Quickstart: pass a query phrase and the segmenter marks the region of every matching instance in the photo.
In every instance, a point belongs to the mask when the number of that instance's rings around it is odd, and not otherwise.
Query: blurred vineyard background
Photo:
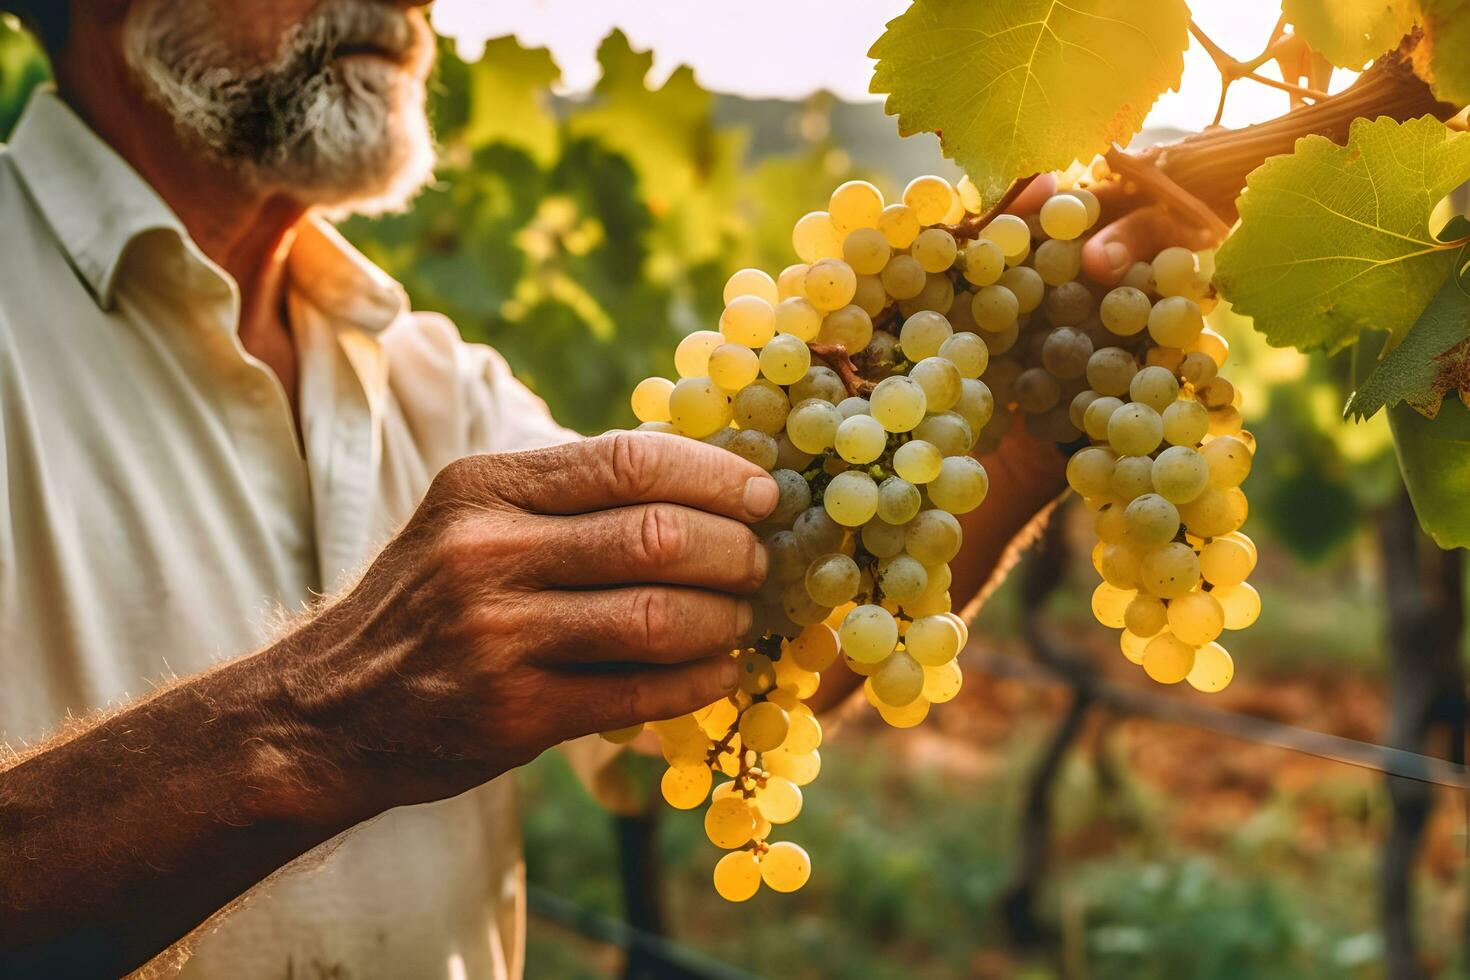
[[[806,890],[730,907],[714,897],[699,816],[656,807],[649,821],[616,824],[588,799],[554,753],[522,772],[528,877],[537,894],[610,921],[627,913],[736,973],[776,977],[1356,978],[1386,976],[1379,882],[1392,805],[1376,772],[1097,706],[1074,712],[1067,687],[994,671],[972,649],[964,693],[915,731],[890,732],[866,709],[852,712],[823,745],[824,770],[795,829],[817,866]],[[407,215],[347,223],[349,236],[406,285],[417,307],[449,313],[468,338],[495,344],[565,423],[587,432],[632,422],[625,396],[638,379],[665,369],[679,336],[716,322],[725,276],[746,264],[777,270],[789,262],[790,224],[847,177],[866,176],[891,195],[917,172],[953,173],[929,137],[903,141],[877,105],[848,105],[820,93],[800,102],[746,100],[705,91],[685,69],[654,90],[644,84],[652,59],[615,32],[600,47],[602,79],[585,99],[553,96],[558,69],[547,52],[500,38],[468,64],[446,42],[432,106],[444,157],[439,181]],[[1460,562],[1416,550],[1384,417],[1352,427],[1340,421],[1350,365],[1269,348],[1227,312],[1220,315],[1261,452],[1248,487],[1253,510],[1247,529],[1261,544],[1262,619],[1232,642],[1237,680],[1209,705],[1374,743],[1390,738],[1390,598],[1412,602],[1426,580],[1456,591],[1438,599],[1464,656]],[[1032,661],[1038,624],[1051,650],[1121,686],[1146,686],[1086,611],[1092,580],[1076,512],[1064,509],[1042,556],[1024,564],[982,612],[975,633],[982,650]],[[1425,834],[1408,856],[1403,916],[1430,975],[1465,974],[1466,801],[1415,783]],[[624,951],[532,909],[527,976],[604,977],[625,971]],[[0,139],[46,71],[24,36],[0,23]],[[1036,771],[1069,711],[1077,729],[1038,790]],[[1424,751],[1451,758],[1454,726]],[[645,855],[632,877],[619,861],[619,847]],[[1463,679],[1446,704],[1462,718]],[[1168,690],[1164,698],[1204,702],[1195,692]],[[1433,668],[1455,679],[1460,664]]]

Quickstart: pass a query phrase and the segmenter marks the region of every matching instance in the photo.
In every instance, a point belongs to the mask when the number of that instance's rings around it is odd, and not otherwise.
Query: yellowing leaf
[[[870,91],[888,94],[886,112],[897,115],[901,134],[938,131],[945,152],[964,168],[987,200],[994,200],[1014,178],[1062,167],[1132,138],[1158,95],[1178,85],[1187,41],[1188,9],[1180,0],[918,0],[891,22],[868,54],[878,60]]]
[[[558,144],[557,124],[547,107],[550,86],[560,77],[560,71],[547,48],[522,48],[513,36],[489,40],[480,59],[469,66],[469,90],[470,108],[464,137],[473,148],[502,141],[522,148],[544,165],[554,156]]]
[[[1470,173],[1470,134],[1455,133],[1431,116],[1400,123],[1388,118],[1354,120],[1346,147],[1314,135],[1299,140],[1293,153],[1274,157],[1252,172],[1238,206],[1241,223],[1217,253],[1215,283],[1223,296],[1276,346],[1337,349],[1352,343],[1363,328],[1389,331],[1391,345],[1403,337],[1448,275],[1457,250],[1432,238],[1427,224],[1435,204]]]
[[[1461,106],[1470,103],[1470,0],[1419,0],[1424,36],[1413,52],[1412,58],[1416,73],[1429,82],[1433,92],[1439,99]]]
[[[1282,0],[1282,13],[1293,26],[1296,34],[1336,66],[1356,70],[1395,46],[1414,25],[1417,8],[1414,0]]]

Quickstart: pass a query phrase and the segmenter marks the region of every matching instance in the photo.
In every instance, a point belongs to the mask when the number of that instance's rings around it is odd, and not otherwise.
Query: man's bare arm
[[[734,662],[724,655],[750,627],[754,615],[744,598],[765,576],[765,554],[747,526],[776,505],[776,486],[762,471],[722,450],[653,434],[622,434],[550,450],[460,461],[442,472],[414,517],[350,593],[268,649],[180,683],[70,737],[61,737],[0,772],[0,975],[117,975],[146,963],[262,879],[323,841],[391,807],[455,796],[574,736],[683,713],[721,697],[735,684]]]

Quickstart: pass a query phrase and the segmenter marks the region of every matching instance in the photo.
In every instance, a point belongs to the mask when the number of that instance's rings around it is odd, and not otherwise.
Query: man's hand
[[[293,721],[316,734],[310,740],[341,779],[342,800],[366,812],[456,794],[575,736],[678,715],[716,700],[735,687],[736,673],[728,653],[752,627],[751,594],[766,577],[766,552],[748,526],[776,506],[777,487],[765,472],[728,452],[687,439],[648,433],[619,433],[537,452],[466,458],[447,467],[435,480],[414,518],[373,564],[357,587],[273,656]]]
[[[0,770],[0,975],[118,975],[139,967],[268,875],[339,832],[390,807],[456,795],[573,736],[681,714],[715,700],[736,684],[730,651],[753,622],[745,599],[764,579],[767,556],[748,527],[776,506],[777,487],[766,473],[726,451],[669,435],[623,433],[543,451],[471,458],[451,465],[435,480],[417,513],[350,592],[276,645],[170,687],[86,728],[38,748]]]

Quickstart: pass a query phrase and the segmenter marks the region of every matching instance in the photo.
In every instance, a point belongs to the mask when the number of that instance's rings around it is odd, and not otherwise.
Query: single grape
[[[962,537],[961,525],[952,514],[940,509],[923,510],[907,525],[905,545],[907,552],[927,566],[932,566],[947,563],[958,553]]]
[[[912,430],[923,418],[927,404],[923,388],[913,380],[901,375],[882,379],[874,388],[869,398],[871,414],[890,432],[906,432]]]
[[[908,704],[898,708],[889,707],[880,703],[875,706],[880,716],[889,726],[900,729],[911,728],[921,723],[927,716],[930,706],[928,701],[921,697]]]
[[[793,249],[804,263],[813,263],[823,258],[840,256],[842,252],[841,238],[832,223],[828,211],[815,211],[807,214],[797,221],[793,229],[792,238]]]
[[[967,455],[974,444],[974,430],[964,416],[955,411],[948,410],[929,415],[912,431],[913,439],[929,442],[945,456]]]
[[[703,377],[707,375],[708,358],[713,350],[725,342],[724,335],[715,331],[696,331],[685,336],[678,345],[675,352],[675,363],[676,371],[681,378]]]
[[[1074,379],[1084,377],[1094,352],[1092,339],[1080,330],[1069,327],[1057,327],[1045,336],[1041,352],[1042,364],[1051,374],[1060,379]]]
[[[809,856],[800,846],[788,841],[780,841],[771,845],[760,862],[761,879],[772,890],[785,893],[797,891],[804,886],[810,876],[811,866]]]
[[[1177,400],[1179,392],[1179,386],[1173,374],[1164,368],[1156,366],[1147,366],[1135,373],[1130,381],[1129,392],[1132,401],[1144,404],[1161,413]]]
[[[778,825],[789,823],[799,815],[803,804],[803,794],[799,787],[786,778],[778,776],[770,776],[763,787],[759,788],[754,799],[755,806],[759,814],[771,824]]]
[[[1183,681],[1193,667],[1195,659],[1195,648],[1166,632],[1152,638],[1144,649],[1143,666],[1147,675],[1156,682],[1164,684],[1174,684]]]
[[[1159,494],[1149,493],[1138,497],[1128,504],[1124,511],[1124,526],[1125,540],[1132,546],[1141,551],[1147,551],[1170,542],[1178,532],[1180,524],[1180,512],[1173,504]]]
[[[886,447],[888,435],[881,424],[869,414],[859,414],[842,420],[836,429],[834,444],[836,451],[844,460],[854,464],[865,464],[876,460],[883,452]]]
[[[876,514],[878,491],[876,483],[867,473],[850,470],[837,474],[828,485],[824,493],[824,505],[829,515],[840,524],[849,528],[862,526]]]
[[[1132,336],[1142,331],[1147,325],[1151,304],[1146,294],[1141,290],[1132,286],[1122,285],[1109,291],[1102,300],[1099,309],[1101,321],[1108,330],[1120,336]]]
[[[904,547],[905,531],[903,526],[886,522],[879,517],[864,525],[861,531],[861,539],[864,548],[876,557],[883,558],[892,557],[901,553]],[[882,499],[880,486],[880,510]]]
[[[810,351],[805,342],[796,336],[782,333],[775,336],[760,352],[758,363],[761,374],[773,383],[780,385],[792,384],[803,378],[810,367],[811,359]]]
[[[1186,446],[1176,445],[1162,451],[1152,465],[1152,481],[1159,494],[1176,505],[1184,504],[1196,498],[1207,487],[1209,474],[1204,457],[1193,449]]]
[[[1118,408],[1109,415],[1107,423],[1107,438],[1113,449],[1121,455],[1138,456],[1149,455],[1162,441],[1162,420],[1158,412],[1147,405],[1138,403],[1127,403]]]
[[[1111,450],[1103,447],[1088,447],[1078,451],[1067,461],[1066,476],[1069,486],[1080,495],[1086,497],[1098,497],[1108,494],[1117,457]]]
[[[1016,297],[1019,314],[1029,313],[1039,308],[1043,300],[1045,292],[1045,284],[1037,272],[1029,267],[1017,266],[1006,270],[999,279],[998,284],[1008,289]]]
[[[1187,400],[1179,400],[1168,406],[1162,414],[1164,440],[1175,446],[1195,447],[1208,431],[1209,421],[1208,410],[1197,401]]]
[[[743,902],[754,896],[759,889],[762,879],[761,865],[750,850],[737,850],[724,855],[716,865],[713,874],[713,882],[718,896],[730,902]]]
[[[669,400],[675,384],[667,379],[657,377],[643,379],[635,388],[631,397],[631,406],[635,416],[642,422],[669,422],[671,418],[669,407]]]
[[[784,268],[778,276],[776,280],[778,300],[782,301],[802,295],[802,286],[806,272],[809,267],[806,262],[798,262]]]
[[[906,187],[902,195],[903,203],[910,208],[921,225],[929,225],[941,222],[955,203],[956,195],[948,181],[941,177],[929,175],[914,178]]]
[[[994,417],[995,400],[991,391],[986,383],[977,379],[964,378],[961,384],[961,395],[953,410],[964,418],[970,426],[972,433],[980,433]]]
[[[778,457],[778,444],[774,438],[758,430],[725,430],[733,433],[725,446],[727,450],[768,471],[776,468]]]
[[[955,239],[948,231],[940,228],[928,228],[920,233],[912,243],[910,253],[928,273],[942,273],[949,269],[955,262],[957,251]]]
[[[1152,265],[1154,278],[1160,295],[1171,297],[1180,296],[1187,292],[1198,271],[1196,256],[1188,249],[1175,246],[1162,250],[1154,259]]]
[[[695,438],[703,438],[729,425],[732,415],[730,401],[724,392],[707,377],[681,379],[675,386],[670,396],[670,411],[672,424],[683,434]]]
[[[1158,345],[1169,348],[1181,348],[1193,342],[1203,328],[1203,320],[1199,307],[1192,300],[1178,296],[1169,296],[1156,303],[1150,313],[1147,326],[1150,335]]]
[[[1146,294],[1156,294],[1156,284],[1154,277],[1152,265],[1146,262],[1138,261],[1132,264],[1120,280],[1120,284],[1135,288]]]
[[[755,820],[746,801],[741,797],[730,796],[712,803],[705,814],[704,823],[707,836],[712,843],[727,850],[737,848],[751,840],[755,827]]]
[[[1078,281],[1062,282],[1048,292],[1042,304],[1043,310],[1054,326],[1076,326],[1086,320],[1094,311],[1095,301],[1089,289]]]
[[[821,327],[823,316],[804,296],[794,296],[782,300],[774,309],[773,318],[773,327],[777,332],[792,335],[803,341],[814,340]]]
[[[911,483],[897,476],[885,478],[879,486],[876,517],[889,525],[904,525],[918,513],[922,505],[922,497],[918,489]]]
[[[1212,594],[1220,604],[1224,615],[1224,629],[1236,630],[1243,629],[1253,624],[1259,616],[1261,609],[1261,602],[1259,594],[1255,588],[1248,583],[1242,582],[1228,588],[1215,589]]]
[[[956,365],[945,357],[931,356],[918,361],[909,372],[908,378],[918,384],[924,393],[926,411],[933,413],[945,411],[957,402],[961,393],[961,375]]]
[[[1218,600],[1209,592],[1193,591],[1170,601],[1167,612],[1168,627],[1173,634],[1186,644],[1197,647],[1215,640],[1224,628],[1224,612]]]
[[[1144,588],[1154,595],[1164,599],[1176,599],[1197,587],[1200,577],[1198,556],[1187,544],[1172,542],[1146,553],[1141,564],[1141,580]]]
[[[824,258],[813,262],[806,275],[804,282],[804,294],[813,307],[822,312],[828,312],[842,308],[850,303],[856,288],[856,276],[852,268],[840,259]]]
[[[841,649],[847,656],[860,663],[877,664],[892,653],[898,641],[898,628],[893,616],[879,605],[859,605],[846,615],[839,630]]]
[[[1226,488],[1238,487],[1249,474],[1252,466],[1252,453],[1240,439],[1228,435],[1214,438],[1207,442],[1200,451],[1208,467],[1210,483],[1215,487]]]
[[[712,782],[712,774],[708,765],[701,762],[693,765],[675,766],[668,768],[662,776],[660,785],[662,797],[674,808],[684,810],[694,809],[702,804],[709,795]]]
[[[729,304],[735,297],[747,295],[757,296],[773,306],[779,302],[779,298],[777,285],[770,275],[762,270],[753,268],[745,268],[734,273],[726,282],[723,293],[723,302]]]
[[[750,347],[734,343],[725,343],[711,352],[708,363],[709,378],[725,392],[733,394],[753,382],[760,372],[760,361],[758,356]]]
[[[816,398],[810,398],[796,405],[788,415],[786,432],[795,446],[802,451],[815,454],[821,453],[833,446],[837,430],[843,420],[840,413],[832,403]]]
[[[796,405],[809,398],[817,398],[835,405],[847,396],[847,391],[840,377],[830,368],[823,365],[813,365],[803,378],[790,386],[789,397],[791,404]]]
[[[914,484],[925,484],[937,477],[941,469],[943,454],[932,444],[920,439],[914,439],[900,446],[894,455],[894,471],[905,480]]]
[[[928,584],[927,570],[920,562],[908,555],[899,555],[892,558],[881,559],[876,566],[875,581],[885,597],[895,602],[902,603],[918,598],[926,591]]]
[[[1008,258],[1025,252],[1029,249],[1031,234],[1029,228],[1024,220],[1016,216],[1008,214],[1001,214],[992,219],[981,232],[982,236],[996,243]]]
[[[938,349],[938,356],[947,359],[953,363],[963,379],[977,379],[984,373],[989,361],[989,350],[984,340],[972,332],[958,332],[945,339]]]
[[[1124,629],[1120,635],[1120,648],[1127,660],[1136,665],[1143,665],[1143,656],[1150,638],[1137,635],[1130,630]]]
[[[851,600],[858,593],[860,574],[856,561],[844,554],[834,553],[820,557],[812,562],[806,572],[804,580],[807,591],[811,598],[820,605],[835,607]]]
[[[802,552],[809,560],[817,558],[825,554],[842,550],[846,535],[845,528],[833,520],[822,506],[813,506],[799,516],[794,523],[792,528]]]
[[[1077,197],[1064,192],[1053,196],[1042,204],[1039,214],[1039,218],[1042,229],[1050,238],[1070,241],[1080,236],[1090,224],[1087,206]]]
[[[998,333],[1014,325],[1020,312],[1017,295],[1004,284],[995,284],[982,287],[975,292],[971,307],[971,313],[975,323],[981,329],[991,333]]]
[[[720,331],[726,341],[750,348],[760,348],[775,335],[775,312],[773,307],[759,296],[737,296],[726,307],[720,318]]]
[[[1139,594],[1132,599],[1124,611],[1124,625],[1128,631],[1142,638],[1147,638],[1156,635],[1168,625],[1168,611],[1166,605],[1158,598],[1151,595]]]
[[[920,295],[927,282],[927,274],[921,265],[910,254],[894,254],[880,274],[881,283],[888,294],[898,300],[908,299]]]
[[[1149,456],[1124,456],[1117,459],[1114,467],[1110,485],[1111,495],[1120,500],[1129,502],[1143,495],[1155,492],[1152,476],[1154,462]]]
[[[985,286],[997,283],[1005,269],[1005,256],[999,245],[992,240],[981,238],[971,243],[963,252],[963,274],[966,281],[976,286]]]
[[[1208,642],[1196,651],[1194,665],[1184,679],[1193,687],[1205,693],[1215,693],[1227,687],[1233,678],[1234,666],[1231,657],[1222,645],[1217,642]]]
[[[1130,589],[1119,589],[1103,581],[1096,587],[1091,598],[1091,608],[1094,616],[1100,624],[1113,628],[1122,628],[1125,621],[1124,612],[1137,593]]]
[[[945,274],[927,274],[924,284],[919,293],[912,297],[898,301],[899,311],[906,317],[922,311],[931,311],[946,315],[951,310],[955,296],[954,286]]]
[[[850,180],[839,185],[830,196],[828,211],[832,225],[839,234],[848,235],[855,229],[876,228],[884,207],[883,196],[876,186],[866,181]]]
[[[789,718],[786,711],[770,701],[763,701],[752,705],[740,717],[739,731],[742,744],[745,748],[760,752],[770,751],[779,747],[785,739],[789,725]]]
[[[1075,279],[1079,274],[1081,267],[1081,246],[1080,242],[1053,239],[1044,242],[1035,250],[1032,260],[1032,266],[1047,285],[1057,286]]]
[[[932,502],[938,507],[953,514],[969,513],[981,504],[988,492],[989,478],[982,464],[970,456],[948,456],[942,461],[940,473],[927,485],[927,491]]]
[[[963,682],[963,673],[957,662],[951,661],[942,665],[924,668],[924,683],[921,691],[920,700],[933,704],[948,703],[958,694]]]
[[[908,248],[920,232],[922,227],[912,208],[905,204],[895,203],[885,207],[880,216],[878,226],[892,249]]]
[[[936,355],[944,342],[951,338],[953,330],[949,321],[941,314],[930,311],[921,311],[906,319],[899,332],[899,343],[905,357],[912,362]]]
[[[1182,379],[1198,388],[1207,384],[1217,376],[1218,366],[1208,355],[1200,352],[1190,352],[1185,354],[1179,368],[1179,374]]]
[[[796,581],[788,584],[782,589],[780,600],[781,610],[796,626],[805,627],[824,621],[831,612],[832,607],[822,605],[812,598],[806,588],[804,581]]]
[[[1239,529],[1246,519],[1248,507],[1244,493],[1237,487],[1222,489],[1212,485],[1205,488],[1195,499],[1179,506],[1180,516],[1189,532],[1201,538],[1214,538]]]
[[[878,274],[872,275],[858,275],[852,303],[864,311],[871,318],[876,317],[888,304],[888,295]]]
[[[854,353],[861,351],[867,346],[873,336],[873,325],[870,317],[862,308],[854,304],[849,304],[839,309],[828,313],[824,318],[817,338],[820,343],[840,345],[849,352]]]
[[[1255,558],[1250,549],[1232,536],[1214,538],[1202,548],[1199,555],[1201,572],[1205,580],[1219,588],[1230,588],[1243,582],[1254,568]]]
[[[905,650],[896,650],[881,662],[869,678],[873,694],[882,703],[891,707],[901,707],[910,703],[920,696],[924,681],[923,667]]]

